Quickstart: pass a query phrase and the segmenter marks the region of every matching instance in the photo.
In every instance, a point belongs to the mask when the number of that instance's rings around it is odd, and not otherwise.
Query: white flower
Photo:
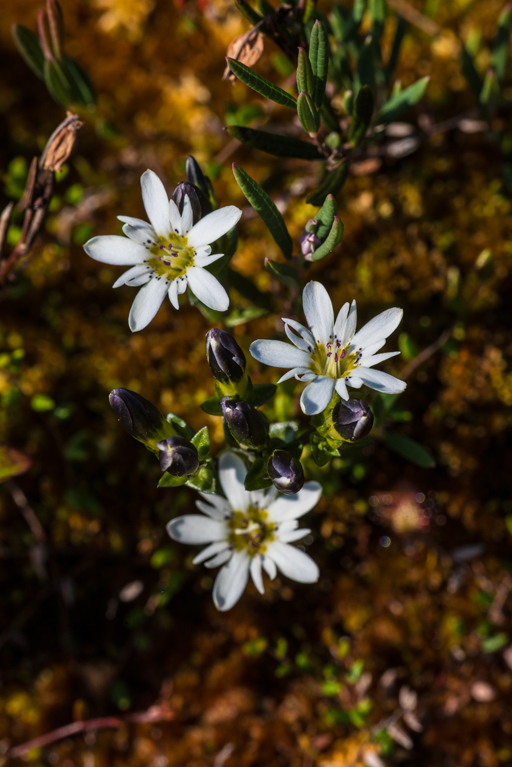
[[[174,540],[188,544],[210,544],[193,559],[194,564],[205,562],[205,566],[211,568],[224,565],[217,575],[213,589],[213,600],[218,610],[227,611],[239,600],[248,582],[249,572],[258,591],[264,593],[262,567],[272,580],[279,569],[285,576],[302,583],[315,583],[319,575],[318,567],[309,556],[289,543],[300,539],[309,533],[309,529],[297,529],[297,519],[315,506],[321,495],[321,486],[316,482],[307,482],[298,494],[280,497],[274,488],[249,492],[245,490],[244,483],[247,470],[241,459],[230,451],[220,455],[219,470],[220,481],[227,499],[218,495],[200,493],[203,499],[195,503],[205,516],[193,514],[178,517],[167,524],[167,531]]]
[[[326,409],[333,395],[334,389],[343,400],[349,400],[347,386],[359,388],[364,384],[382,393],[399,393],[407,387],[404,382],[384,372],[373,370],[373,366],[400,353],[398,352],[375,354],[385,343],[386,338],[396,329],[402,317],[403,311],[397,308],[388,309],[371,320],[356,333],[356,304],[354,300],[351,306],[347,303],[341,308],[335,322],[332,304],[326,289],[318,282],[311,281],[305,287],[303,293],[303,307],[309,329],[294,320],[283,318],[286,334],[293,345],[281,341],[269,340],[257,340],[251,344],[250,351],[253,357],[263,363],[271,366],[292,369],[279,379],[280,383],[294,376],[300,381],[308,383],[301,396],[301,409],[308,415],[315,415]]]
[[[152,321],[167,293],[174,308],[179,309],[178,296],[186,290],[188,284],[199,300],[212,309],[224,311],[228,308],[229,300],[227,293],[215,277],[205,269],[224,254],[211,254],[210,245],[235,226],[242,212],[234,206],[228,206],[212,212],[193,225],[192,207],[189,198],[185,195],[183,211],[181,215],[174,201],[168,199],[163,183],[153,171],[147,170],[141,177],[142,197],[150,223],[134,218],[123,216],[117,217],[124,223],[123,231],[127,238],[115,235],[94,237],[85,244],[84,249],[95,260],[109,264],[132,266],[113,284],[114,288],[125,284],[136,287],[144,285],[135,298],[129,316],[129,326],[132,331],[142,330]]]

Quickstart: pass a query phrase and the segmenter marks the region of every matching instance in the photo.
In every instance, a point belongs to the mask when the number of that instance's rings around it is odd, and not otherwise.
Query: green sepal
[[[3,482],[13,477],[24,473],[29,470],[33,462],[29,456],[16,449],[4,444],[0,444],[0,482]]]
[[[314,216],[318,224],[315,234],[322,241],[323,241],[331,229],[336,213],[337,208],[335,199],[333,195],[328,194],[322,206]]]
[[[205,426],[196,433],[191,439],[192,444],[196,447],[199,457],[200,461],[204,460],[208,456],[210,449],[210,439],[209,434],[208,427]]]
[[[390,98],[380,111],[377,118],[378,123],[394,121],[404,112],[409,108],[417,104],[423,97],[426,93],[430,78],[427,76],[417,81]]]
[[[286,227],[283,217],[270,197],[243,169],[235,164],[233,164],[233,172],[236,180],[244,195],[248,201],[260,216],[270,232],[275,241],[282,251],[286,258],[291,258],[293,250],[293,243],[290,235]]]
[[[317,434],[313,434],[310,439],[310,446],[311,454],[316,465],[320,467],[324,466],[330,462],[332,455],[324,450],[324,446],[327,447],[327,444],[321,436]]]
[[[329,49],[326,29],[318,19],[313,26],[310,39],[309,57],[314,78],[314,95],[313,100],[318,110],[322,105],[324,100],[329,58]]]
[[[165,472],[160,479],[158,483],[158,488],[178,487],[183,485],[187,483],[188,478],[186,475],[181,477],[177,477]]]
[[[314,105],[312,98],[307,93],[301,92],[299,95],[297,103],[297,113],[301,124],[305,131],[313,135],[317,133],[320,125],[320,117]]]
[[[292,137],[279,135],[242,126],[231,126],[226,129],[230,135],[249,147],[259,150],[278,157],[284,157],[309,160],[318,160],[323,158],[323,156],[314,144]]]
[[[492,53],[492,65],[496,73],[497,79],[501,83],[505,77],[509,54],[511,25],[512,19],[512,9],[507,5],[499,16],[497,30]]]
[[[187,486],[195,489],[201,492],[211,493],[215,493],[216,489],[216,477],[212,459],[210,458],[201,464],[198,470],[193,474],[185,477]]]
[[[391,50],[388,61],[385,68],[385,80],[386,84],[390,83],[393,77],[397,64],[402,43],[407,27],[406,23],[402,16],[397,15],[396,27]]]
[[[311,261],[317,261],[328,255],[341,241],[343,235],[344,227],[343,223],[339,217],[335,216],[332,227],[325,241],[315,250],[311,256]]]
[[[273,397],[277,390],[277,386],[273,384],[257,384],[252,387],[249,398],[247,400],[252,406],[258,408],[264,404]]]
[[[219,400],[216,396],[212,396],[200,405],[201,409],[208,414],[215,416],[221,416],[222,414],[220,405]]]
[[[347,161],[333,171],[327,172],[319,188],[307,198],[307,202],[312,205],[321,205],[328,194],[333,194],[335,197],[344,184],[348,175],[349,168]]]
[[[348,135],[348,139],[353,147],[358,147],[363,141],[371,122],[374,106],[374,97],[371,88],[367,85],[363,85],[359,91],[355,100],[351,122]]]
[[[384,436],[384,442],[387,447],[402,457],[422,468],[431,468],[435,467],[435,460],[431,455],[424,447],[414,440],[410,438],[394,432],[387,432]]]
[[[241,62],[231,58],[227,58],[228,65],[232,73],[243,83],[262,96],[276,103],[294,110],[296,109],[296,99],[281,88],[255,72],[252,69]]]
[[[186,421],[173,412],[171,410],[166,416],[166,421],[173,426],[176,434],[180,436],[190,440],[194,435],[194,431],[186,422]]]
[[[311,96],[314,96],[314,77],[313,72],[309,58],[305,50],[299,47],[298,52],[298,63],[296,77],[298,93],[304,92]]]
[[[296,268],[287,264],[276,262],[266,257],[264,261],[264,269],[284,284],[291,290],[296,289],[299,283],[299,279]]]
[[[246,476],[244,484],[247,491],[253,491],[270,487],[272,485],[272,481],[268,475],[267,468],[268,456],[256,458],[251,465]]]
[[[474,97],[478,102],[483,85],[483,80],[475,65],[473,58],[468,51],[465,46],[462,46],[461,55],[461,66],[463,74],[467,82]]]
[[[252,25],[256,25],[263,21],[263,17],[252,8],[249,3],[244,0],[235,0],[235,5],[240,11],[248,20]]]
[[[39,41],[35,34],[29,29],[23,25],[19,24],[15,24],[12,28],[12,32],[15,43],[21,55],[25,62],[39,78],[44,79],[44,55]]]

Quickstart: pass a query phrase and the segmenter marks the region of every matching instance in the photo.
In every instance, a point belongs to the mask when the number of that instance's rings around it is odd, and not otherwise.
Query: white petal
[[[169,214],[170,226],[175,233],[182,235],[182,221],[180,213],[178,208],[174,200],[170,199],[169,202]]]
[[[304,372],[306,373],[300,373],[296,375],[297,380],[298,380],[302,382],[310,382],[315,380],[320,377],[315,373],[308,371]]]
[[[311,343],[294,333],[291,329],[288,324],[285,324],[284,328],[287,336],[292,343],[300,350],[310,353],[313,351],[313,347]]]
[[[280,496],[267,507],[269,518],[272,522],[281,523],[290,520],[297,519],[312,509],[318,502],[322,494],[322,487],[317,481],[308,481],[299,492],[293,495],[285,496]]]
[[[158,311],[167,292],[168,285],[166,279],[159,279],[154,277],[144,287],[140,289],[136,296],[131,308],[128,321],[129,327],[133,332],[142,330],[148,325],[155,316]]]
[[[212,543],[204,549],[198,554],[193,558],[193,564],[198,564],[203,562],[211,557],[213,557],[221,552],[224,552],[226,549],[229,550],[229,543],[224,540]]]
[[[247,470],[242,460],[232,452],[226,451],[220,456],[219,463],[219,472],[220,482],[226,496],[233,511],[245,511],[251,503],[251,493],[245,490],[244,482],[247,472]]]
[[[138,218],[127,216],[121,216],[117,216],[118,220],[125,224],[128,224],[136,228],[147,226],[149,226],[148,222]]]
[[[178,277],[175,281],[177,286],[177,291],[178,295],[184,294],[187,288],[187,280],[185,277],[181,276],[182,277]]]
[[[249,350],[252,356],[258,361],[268,365],[280,368],[286,368],[303,367],[309,369],[310,355],[283,341],[271,340],[257,340],[250,345]]]
[[[218,554],[210,560],[205,563],[205,567],[210,568],[214,568],[224,564],[232,557],[232,550],[229,546],[226,549]]]
[[[358,364],[363,367],[369,368],[384,361],[400,354],[400,351],[391,352],[368,356],[365,354],[361,357]]]
[[[267,554],[275,563],[281,572],[286,576],[296,581],[304,583],[312,583],[317,581],[319,576],[319,570],[316,564],[309,556],[299,549],[279,541],[274,541],[268,545]]]
[[[204,268],[204,267],[208,266],[224,256],[224,254],[214,254],[208,255],[196,255],[194,258],[194,263],[196,266]]]
[[[263,568],[266,572],[271,580],[275,579],[277,574],[277,570],[276,566],[274,562],[270,557],[266,556],[262,556],[262,562]]]
[[[282,376],[280,378],[277,382],[277,385],[289,379],[302,374],[307,374],[310,372],[306,368],[297,367],[293,368]]]
[[[148,279],[151,277],[152,271],[146,264],[137,264],[122,274],[116,281],[113,285],[113,288],[116,288],[125,284],[129,281],[137,277],[148,274]]]
[[[323,411],[328,405],[332,397],[335,383],[335,379],[323,376],[308,384],[302,393],[300,401],[301,407],[303,411],[306,415],[315,415]]]
[[[339,339],[342,347],[347,345],[347,344],[353,336],[355,332],[357,320],[357,309],[355,299],[351,305],[347,319],[345,325],[342,338],[340,335]]]
[[[358,348],[364,348],[370,344],[387,337],[396,329],[402,318],[403,314],[403,310],[398,308],[392,308],[383,312],[372,319],[361,328],[352,339],[352,344]]]
[[[182,234],[185,235],[191,230],[193,223],[193,215],[192,206],[188,195],[185,195],[184,199],[183,210],[181,215],[182,229]]]
[[[143,221],[141,221],[135,225],[129,224],[125,224],[122,228],[124,234],[135,242],[146,247],[157,244],[157,236],[150,224]]]
[[[202,515],[189,514],[187,515],[178,517],[170,521],[167,525],[166,529],[171,538],[182,543],[193,545],[209,543],[215,541],[222,541],[226,539],[228,533],[228,529],[225,523],[211,519]]]
[[[227,500],[220,495],[200,492],[201,497],[208,503],[213,506],[214,506],[225,514],[231,514],[231,508]]]
[[[151,223],[157,234],[167,238],[170,232],[169,200],[164,185],[158,176],[152,170],[146,170],[141,177],[141,184],[143,201],[146,212]]]
[[[335,388],[336,391],[343,400],[349,400],[349,395],[347,389],[345,378],[341,378],[336,381]]]
[[[249,557],[242,551],[240,552],[235,552],[228,563],[221,570],[217,576],[213,589],[213,601],[218,610],[223,611],[229,610],[240,598],[246,586],[249,573]]]
[[[347,385],[348,386],[359,389],[363,384],[363,380],[357,376],[355,375],[352,375],[348,376],[344,379]]]
[[[153,275],[153,271],[146,271],[146,273],[139,276],[133,278],[126,282],[126,285],[133,287],[139,287],[146,284],[151,279]]]
[[[132,265],[144,262],[148,256],[147,250],[142,246],[125,237],[114,235],[92,237],[83,247],[86,253],[95,260],[103,263],[115,265]]]
[[[223,521],[226,519],[226,512],[201,500],[196,500],[196,507],[205,514],[211,518],[216,520]]]
[[[290,543],[301,539],[311,532],[311,530],[306,528],[285,532],[278,531],[277,538],[278,536],[278,540],[284,543]]]
[[[210,308],[219,311],[226,311],[229,305],[229,297],[222,285],[211,273],[198,266],[194,266],[187,269],[186,276],[191,289],[197,298],[203,303]]]
[[[357,369],[357,375],[368,387],[383,393],[388,393],[392,394],[404,391],[406,387],[406,383],[386,373],[377,370],[359,367]]]
[[[336,319],[334,327],[334,334],[340,339],[344,337],[346,323],[350,307],[350,305],[347,301],[342,307],[339,312]]]
[[[177,310],[179,310],[178,291],[178,285],[177,280],[173,280],[170,285],[168,289],[168,296],[171,303],[173,307]]]
[[[208,214],[194,225],[188,234],[188,245],[194,248],[203,245],[211,244],[232,229],[237,224],[243,212],[234,206],[226,206]]]
[[[370,356],[374,354],[382,348],[386,342],[384,338],[372,343],[364,348],[364,353],[365,357]],[[350,345],[349,353],[357,349],[357,346]]]
[[[312,281],[305,286],[303,293],[303,309],[311,332],[315,340],[325,346],[329,341],[333,333],[334,317],[332,303],[325,287],[320,282]]]
[[[260,594],[264,594],[264,589],[262,576],[261,559],[261,555],[257,555],[251,558],[250,567],[250,573],[254,584],[256,588]]]
[[[281,318],[284,323],[292,328],[305,340],[311,344],[312,349],[316,346],[316,342],[311,333],[308,329],[298,322],[287,318]]]

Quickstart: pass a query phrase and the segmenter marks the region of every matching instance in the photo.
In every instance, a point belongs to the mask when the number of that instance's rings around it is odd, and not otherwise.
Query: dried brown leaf
[[[229,44],[226,55],[227,57],[239,61],[249,67],[254,65],[260,58],[263,53],[264,47],[264,35],[255,29],[252,29],[247,32],[238,36]],[[222,79],[226,80],[235,81],[235,76],[230,70],[228,65],[224,71]]]

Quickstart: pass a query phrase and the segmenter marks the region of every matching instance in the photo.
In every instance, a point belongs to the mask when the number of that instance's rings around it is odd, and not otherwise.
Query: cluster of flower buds
[[[199,466],[199,456],[196,447],[188,440],[179,436],[173,436],[165,440],[158,443],[160,465],[162,470],[174,476],[179,477],[187,476],[195,473]]]
[[[232,398],[228,396],[223,398],[220,403],[223,416],[231,434],[240,447],[246,450],[261,451],[266,447],[268,439],[268,425],[267,420],[261,412],[246,402]]]
[[[268,461],[267,468],[268,474],[277,490],[283,494],[288,495],[292,495],[298,493],[303,487],[305,480],[302,466],[299,460],[293,456],[288,451],[280,449],[276,449],[272,454]]]
[[[358,399],[350,399],[347,401],[341,400],[334,408],[332,415],[333,426],[340,436],[345,440],[353,442],[360,440],[369,434],[373,426],[374,420],[374,416],[369,406],[364,400]]]
[[[343,235],[343,224],[340,219],[336,214],[336,203],[333,195],[331,194],[325,198],[325,202],[317,212],[314,218],[309,219],[299,240],[302,254],[307,261],[314,261],[319,260],[328,255],[341,240]]]

